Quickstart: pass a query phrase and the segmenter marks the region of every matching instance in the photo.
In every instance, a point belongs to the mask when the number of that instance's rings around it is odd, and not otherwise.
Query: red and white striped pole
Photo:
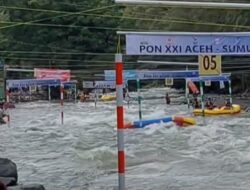
[[[117,109],[117,133],[118,153],[118,170],[119,186],[119,190],[125,190],[125,160],[124,141],[124,119],[123,100],[123,69],[122,54],[115,54],[116,74],[116,89]]]
[[[61,81],[60,88],[60,96],[61,110],[61,123],[63,126],[64,122],[64,86],[62,82]]]
[[[8,128],[10,125],[10,114],[9,110],[10,104],[10,95],[9,88],[6,84],[6,102],[7,102],[6,106],[7,107],[3,106],[6,110],[7,116]]]

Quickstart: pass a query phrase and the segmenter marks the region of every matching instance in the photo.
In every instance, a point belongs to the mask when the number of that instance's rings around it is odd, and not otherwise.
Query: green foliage
[[[85,77],[89,76],[92,77],[92,73],[102,73],[104,69],[114,69],[113,63],[114,55],[105,55],[104,53],[112,53],[116,52],[117,40],[116,30],[123,30],[146,31],[231,31],[249,31],[250,19],[250,15],[249,11],[191,9],[142,6],[130,6],[124,7],[115,5],[113,0],[8,0],[0,0],[0,51],[56,52],[60,52],[65,54],[56,54],[26,53],[18,54],[14,52],[1,52],[1,55],[7,64],[35,67],[53,67],[70,69],[75,70],[77,77],[81,77],[83,72]],[[130,68],[160,68],[152,65],[138,65],[136,61],[138,57],[126,57],[126,61],[134,62],[127,66]],[[178,57],[169,57],[169,61],[183,60],[186,61],[194,61],[194,58]],[[93,63],[93,60],[106,61],[109,63]],[[94,53],[102,53],[99,55],[85,54],[89,52]],[[111,6],[113,7],[102,8],[106,6]],[[122,44],[125,44],[123,37]],[[96,64],[98,66],[92,67]]]

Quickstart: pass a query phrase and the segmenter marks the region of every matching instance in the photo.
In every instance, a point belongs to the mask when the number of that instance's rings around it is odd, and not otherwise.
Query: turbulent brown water
[[[97,190],[102,189],[107,190],[117,188],[117,155],[116,126],[115,103],[98,103],[96,110],[93,103],[65,103],[65,125],[60,125],[60,105],[53,103],[40,102],[32,103],[18,104],[16,109],[11,110],[11,127],[0,126],[0,156],[9,158],[17,163],[20,183],[43,183],[47,190]],[[127,189],[134,190],[201,190],[226,190],[248,190],[250,186],[250,119],[247,113],[233,116],[213,117],[206,118],[206,125],[187,128],[178,128],[173,123],[154,125],[145,129],[125,130],[126,164],[126,183]],[[188,115],[189,112],[186,105],[172,105],[166,106],[164,99],[142,101],[143,118],[152,119],[172,115]],[[126,121],[138,119],[138,107],[136,102],[132,102],[129,107],[125,106],[126,114]],[[165,89],[155,89],[144,93],[149,96],[154,92],[164,97]],[[198,124],[202,123],[201,118],[197,118]]]

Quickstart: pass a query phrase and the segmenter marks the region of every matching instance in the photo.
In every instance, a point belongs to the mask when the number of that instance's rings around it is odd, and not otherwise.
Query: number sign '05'
[[[202,75],[220,75],[221,73],[221,56],[217,56],[213,55],[212,56],[204,55],[200,55],[199,58],[199,74]]]

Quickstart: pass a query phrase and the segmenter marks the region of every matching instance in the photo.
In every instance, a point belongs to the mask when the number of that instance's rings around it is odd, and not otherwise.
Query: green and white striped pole
[[[141,104],[141,100],[140,87],[140,80],[141,79],[137,78],[137,89],[138,99],[139,113],[139,120],[143,119],[142,118]]]
[[[29,88],[29,99],[31,102],[32,98],[31,95],[32,97],[31,87],[30,85]]]
[[[201,81],[200,79],[200,88],[201,102],[202,111],[203,123],[205,126],[205,111],[204,98],[203,83],[202,79]]]
[[[95,105],[95,109],[97,106],[97,90],[96,86],[97,88],[96,83],[94,80],[93,84],[94,88],[94,97]]]

